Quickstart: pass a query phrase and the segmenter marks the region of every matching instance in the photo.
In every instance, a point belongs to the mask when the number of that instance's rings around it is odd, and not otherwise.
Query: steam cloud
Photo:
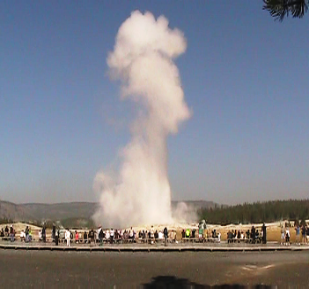
[[[94,189],[101,191],[100,207],[94,216],[95,221],[105,226],[120,227],[127,227],[133,225],[158,224],[172,223],[171,200],[171,194],[167,171],[167,149],[166,140],[168,135],[177,133],[179,124],[190,117],[190,112],[184,100],[184,96],[179,77],[178,69],[172,61],[186,50],[186,41],[182,32],[177,29],[170,29],[166,18],[161,16],[156,20],[152,14],[148,12],[144,14],[135,10],[131,15],[121,26],[118,32],[114,49],[109,55],[107,61],[112,76],[121,80],[121,90],[122,98],[134,101],[139,109],[138,115],[131,125],[131,140],[121,152],[122,162],[118,176],[112,177],[102,172],[97,173],[94,182]]]

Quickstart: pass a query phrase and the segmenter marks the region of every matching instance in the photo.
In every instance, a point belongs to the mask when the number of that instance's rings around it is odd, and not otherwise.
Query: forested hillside
[[[304,200],[282,200],[262,202],[257,202],[249,204],[245,203],[241,205],[231,206],[216,206],[215,208],[203,209],[199,209],[199,215],[201,219],[205,219],[207,223],[224,225],[232,223],[236,224],[240,223],[245,224],[251,223],[272,222],[282,220],[301,221],[309,219],[309,198]]]

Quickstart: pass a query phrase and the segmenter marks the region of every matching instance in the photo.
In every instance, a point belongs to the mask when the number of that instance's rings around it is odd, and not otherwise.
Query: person
[[[134,243],[133,242],[133,235],[134,237],[133,232],[132,226],[129,231],[129,238],[130,242]]]
[[[104,237],[102,228],[101,226],[98,234],[98,235],[100,243],[100,246],[104,245],[103,244],[103,239]]]
[[[255,227],[253,226],[252,225],[251,232],[251,239],[252,243],[255,243],[255,239],[256,235]]]
[[[28,239],[30,243],[32,240],[32,230],[30,226],[28,229]]]
[[[200,231],[198,231],[199,233],[199,239],[202,240],[203,236],[203,232],[204,230],[202,226],[200,226],[198,230]]]
[[[305,244],[306,244],[306,227],[303,223],[302,230],[302,243]]]
[[[55,242],[56,234],[56,227],[57,226],[53,225],[52,230],[52,241]]]
[[[221,233],[219,232],[217,236],[218,236],[218,243],[222,242],[221,241]]]
[[[265,223],[263,223],[262,228],[262,240],[263,244],[266,244],[267,243],[266,232],[266,227]]]
[[[106,240],[107,242],[110,241],[110,234],[109,230],[106,230],[105,235]]]
[[[290,232],[288,226],[285,231],[286,241],[286,245],[290,245]]]
[[[230,229],[227,233],[227,237],[228,243],[232,243],[233,241],[233,234],[231,230]]]
[[[84,238],[84,240],[85,245],[88,241],[88,236],[86,231],[84,231],[83,240]]]
[[[29,230],[28,226],[26,226],[25,231],[25,242],[29,242]]]
[[[295,240],[296,244],[297,246],[297,244],[300,245],[300,229],[299,224],[295,227],[296,237],[296,242]]]
[[[190,229],[187,229],[186,232],[186,236],[185,234],[186,238],[190,238]]]
[[[158,231],[156,230],[154,234],[154,235],[155,240],[156,242],[159,237]]]
[[[42,229],[42,240],[45,244],[46,242],[46,231],[45,224]]]
[[[9,235],[9,229],[7,225],[5,228],[5,236],[8,237]]]
[[[285,230],[283,226],[281,226],[281,244],[282,246],[285,242]]]
[[[13,226],[14,225],[11,225],[10,230],[10,241],[13,242],[15,241],[15,232]]]
[[[75,243],[79,243],[79,235],[77,231],[75,231]]]
[[[114,240],[115,238],[116,242],[119,242],[120,238],[120,234],[117,228],[115,231],[115,235]]]
[[[114,230],[115,229],[111,228],[110,233],[110,243],[112,244],[114,240]]]
[[[70,240],[71,234],[69,230],[70,229],[66,229],[65,234],[65,239],[67,242],[67,246],[70,247]]]
[[[23,229],[20,234],[20,238],[21,242],[25,241],[25,233]]]
[[[151,228],[149,232],[149,237],[151,240],[151,244],[155,243],[154,242],[153,240],[154,238],[154,230],[152,225]]]
[[[186,238],[185,237],[185,230],[183,228],[181,235],[182,233],[182,239]]]
[[[246,238],[249,242],[250,236],[250,232],[249,228],[246,232]]]
[[[255,239],[258,244],[261,240],[260,237],[260,235],[259,230],[257,229],[256,228],[255,235]]]
[[[60,233],[59,227],[56,233],[56,227],[55,229],[55,245],[58,246]]]
[[[95,236],[94,231],[92,228],[89,232],[88,236],[90,240],[90,245],[92,242],[95,243]]]
[[[163,232],[165,241],[165,246],[167,246],[168,232],[168,231],[167,227],[165,227]]]
[[[194,240],[196,231],[195,227],[192,231],[192,237]]]

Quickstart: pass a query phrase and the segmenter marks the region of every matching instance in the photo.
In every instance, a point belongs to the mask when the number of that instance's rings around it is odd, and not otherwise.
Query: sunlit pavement
[[[223,286],[223,288],[247,288],[243,286],[253,288],[308,288],[309,280],[309,251],[234,252],[185,252],[181,253],[175,252],[125,252],[121,253],[111,252],[83,252],[36,250],[0,250],[0,257],[1,287],[6,288],[109,288],[122,288],[210,288],[207,286]],[[264,287],[269,284],[273,287]]]

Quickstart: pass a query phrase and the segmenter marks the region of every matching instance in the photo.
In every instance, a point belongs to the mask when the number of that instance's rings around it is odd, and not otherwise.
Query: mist
[[[108,56],[107,61],[111,78],[120,82],[121,87],[120,99],[132,101],[136,107],[136,116],[130,126],[131,140],[119,153],[121,161],[119,172],[113,174],[103,171],[98,172],[94,181],[94,189],[100,193],[100,207],[94,216],[95,223],[116,228],[149,224],[167,224],[173,222],[171,207],[171,190],[168,178],[167,161],[167,136],[178,132],[179,125],[190,117],[190,111],[185,103],[178,70],[173,60],[186,51],[186,40],[181,30],[169,28],[167,19],[163,16],[156,18],[149,11],[144,14],[135,10],[131,15],[120,27],[117,34],[114,49]]]

